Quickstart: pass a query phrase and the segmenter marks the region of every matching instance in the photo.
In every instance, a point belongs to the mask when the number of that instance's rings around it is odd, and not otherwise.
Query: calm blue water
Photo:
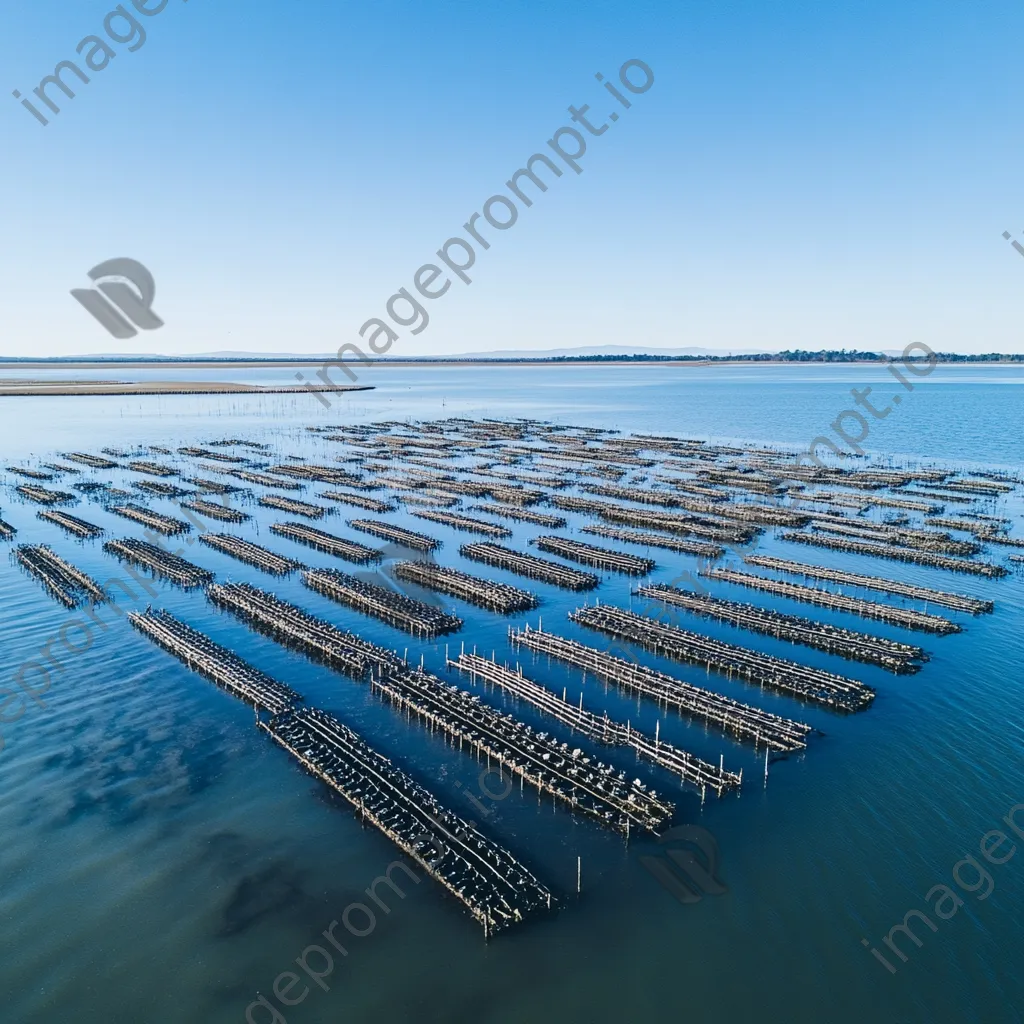
[[[516,789],[483,819],[465,791],[479,795],[479,765],[376,702],[366,688],[254,634],[194,594],[158,582],[134,604],[164,606],[355,726],[461,813],[479,820],[563,894],[560,914],[485,944],[478,929],[429,881],[412,886],[365,939],[349,938],[347,959],[284,1018],[293,1022],[618,1022],[671,1017],[702,1022],[1019,1022],[1024,852],[991,871],[994,887],[987,900],[966,894],[957,915],[928,931],[893,976],[860,945],[864,936],[874,945],[939,883],[952,885],[953,867],[1024,795],[1020,702],[1024,589],[1019,573],[994,582],[787,544],[768,533],[757,550],[995,598],[997,609],[950,638],[913,634],[932,654],[921,674],[902,677],[680,614],[679,624],[861,678],[880,691],[871,711],[844,719],[716,677],[715,689],[806,721],[823,730],[803,756],[773,765],[765,787],[762,759],[736,742],[662,716],[661,736],[745,774],[742,796],[705,803],[666,776],[642,772],[678,797],[679,821],[702,824],[717,836],[728,893],[681,906],[640,867],[637,857],[657,850],[648,839],[622,840]],[[253,728],[251,711],[156,649],[107,609],[87,651],[70,655],[56,638],[46,703],[3,725],[0,758],[0,923],[6,942],[0,963],[1,1019],[22,1022],[243,1022],[247,1005],[272,984],[393,858],[392,845],[353,817]],[[875,398],[903,390],[875,367],[582,367],[374,367],[360,376],[377,389],[337,401],[329,412],[309,396],[0,399],[6,465],[64,450],[154,444],[170,447],[233,436],[273,443],[278,450],[326,461],[338,448],[303,430],[306,425],[449,416],[529,416],[619,429],[805,446],[850,405],[849,388],[873,386]],[[864,448],[909,460],[1022,467],[1022,367],[940,367],[872,430]],[[0,567],[4,683],[73,619],[10,562]],[[378,642],[409,651],[440,672],[446,646],[422,644],[307,591],[297,579],[278,581],[196,544],[185,555],[226,579],[249,580]],[[24,542],[45,542],[101,580],[124,574],[96,542],[77,542],[36,519],[36,507],[19,503],[8,474],[1,508]],[[524,651],[520,658],[532,676],[653,731],[659,712]],[[467,625],[457,639],[509,658],[505,620],[452,601]],[[230,530],[316,565],[333,561],[267,532],[278,516],[248,500],[255,521]],[[602,645],[564,619],[580,599],[538,583],[544,627]],[[480,572],[457,555],[464,536],[399,512],[386,518],[442,539],[438,561]],[[779,600],[776,607],[906,640],[902,631]],[[291,383],[293,370],[183,371],[175,375]],[[141,530],[84,500],[75,511],[118,536],[142,536]],[[659,549],[653,580],[669,581],[697,560]],[[606,574],[596,598],[628,605],[630,582]],[[644,661],[699,683],[704,672],[643,655]],[[1018,497],[985,507],[1013,517],[1018,535],[1024,510]],[[768,596],[717,585],[722,596],[769,602]],[[511,544],[521,546],[544,529],[520,525]],[[323,526],[361,539],[344,525],[353,508]],[[575,896],[577,857],[582,857],[583,894]]]

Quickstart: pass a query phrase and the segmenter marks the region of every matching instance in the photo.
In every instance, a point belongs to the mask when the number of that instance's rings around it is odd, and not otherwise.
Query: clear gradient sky
[[[10,0],[4,5],[2,133],[2,356],[93,353],[326,352],[354,339],[360,323],[383,314],[385,303],[484,202],[569,119],[567,105],[589,103],[598,125],[617,108],[623,114],[602,136],[589,138],[581,175],[567,172],[478,257],[470,287],[459,281],[429,306],[430,324],[415,337],[403,329],[392,356],[609,344],[723,349],[896,348],[921,340],[937,350],[1024,352],[1024,260],[1001,235],[1005,229],[1024,244],[1024,5],[1001,0],[981,4],[877,0],[854,3],[508,0],[339,3],[254,0],[172,0],[152,18],[135,13],[148,37],[135,52],[111,41],[116,57],[76,92],[44,128],[10,93],[31,91],[90,34],[101,34],[111,0]],[[96,263],[126,255],[151,269],[163,328],[117,342],[69,296]],[[656,83],[626,111],[595,81],[595,71],[613,80],[630,57],[650,64]]]

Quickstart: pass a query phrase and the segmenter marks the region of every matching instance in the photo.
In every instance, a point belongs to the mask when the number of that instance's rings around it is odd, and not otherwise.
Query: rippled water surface
[[[367,687],[304,659],[214,609],[200,594],[146,579],[120,606],[167,608],[349,723],[451,805],[509,846],[559,893],[559,913],[485,943],[478,928],[429,880],[405,887],[365,938],[350,937],[332,975],[283,1016],[294,1022],[619,1022],[668,1018],[704,1022],[1009,1022],[1020,1020],[1024,851],[991,871],[992,883],[922,938],[892,975],[860,943],[876,945],[937,884],[952,884],[953,869],[1024,795],[1021,707],[1024,591],[1019,573],[993,581],[787,544],[769,530],[757,550],[994,598],[995,614],[961,620],[965,632],[947,637],[913,634],[932,656],[918,675],[898,676],[680,613],[680,625],[855,676],[879,689],[869,712],[842,718],[722,677],[710,680],[722,692],[809,722],[821,730],[804,755],[774,764],[765,786],[762,756],[524,651],[518,658],[536,679],[652,731],[744,774],[742,796],[706,801],[655,770],[641,772],[678,800],[680,822],[700,823],[717,837],[727,893],[682,906],[659,886],[637,859],[658,849],[646,838],[622,840],[518,787],[484,817],[465,794],[478,794],[478,764],[376,700]],[[253,727],[253,712],[153,646],[110,609],[97,610],[88,645],[79,622],[6,558],[0,564],[4,685],[29,659],[46,666],[51,685],[41,702],[0,727],[0,921],[5,941],[0,973],[5,1022],[243,1023],[247,1006],[272,985],[391,861],[395,851]],[[360,380],[376,387],[324,407],[310,396],[0,398],[5,465],[107,446],[181,445],[239,436],[323,462],[338,450],[305,426],[447,416],[536,417],[564,423],[805,447],[851,405],[850,389],[871,386],[878,406],[903,389],[879,367],[695,367],[645,366],[373,367]],[[939,367],[871,430],[865,449],[905,459],[1022,469],[1022,367]],[[446,643],[421,643],[306,590],[297,577],[278,581],[200,544],[184,553],[225,580],[247,580],[442,672]],[[23,542],[44,542],[99,579],[128,578],[97,541],[77,542],[37,518],[7,473],[1,508]],[[448,640],[513,659],[503,618],[452,600],[466,628]],[[539,612],[516,617],[601,646],[600,640],[565,619],[583,599],[538,582]],[[903,639],[900,630],[716,583],[712,592]],[[241,498],[253,521],[233,531],[319,566],[333,561],[269,533],[269,523],[288,516],[255,505]],[[438,561],[480,573],[457,553],[468,537],[402,512],[386,518],[442,539]],[[292,368],[179,371],[174,376],[293,383]],[[141,529],[85,499],[73,511],[118,536],[142,536]],[[669,581],[697,559],[658,548],[653,581]],[[604,573],[597,599],[628,605],[631,581]],[[699,683],[705,672],[641,654],[644,661]],[[1024,532],[1019,495],[990,506]],[[321,527],[366,541],[343,524],[360,512],[346,508]],[[510,544],[521,547],[545,529],[519,523]],[[127,485],[121,470],[92,474]]]

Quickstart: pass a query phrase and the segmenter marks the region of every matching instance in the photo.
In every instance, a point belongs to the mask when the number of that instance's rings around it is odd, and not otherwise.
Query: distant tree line
[[[856,350],[826,350],[812,351],[787,349],[777,353],[755,353],[731,355],[662,355],[654,354],[562,356],[530,358],[526,357],[503,360],[509,362],[729,362],[754,362],[846,363],[872,361],[884,361],[890,359],[885,353]],[[1024,353],[1014,354],[984,353],[980,354],[936,353],[937,361],[966,363],[981,362],[1024,362]]]
[[[807,351],[787,349],[776,353],[754,353],[730,355],[667,355],[643,353],[629,354],[592,354],[549,356],[492,357],[494,361],[503,363],[624,362],[752,362],[846,363],[889,360],[885,353],[851,349]],[[156,364],[182,362],[199,363],[320,362],[319,357],[297,357],[293,360],[278,356],[248,356],[231,358],[204,356],[149,356],[99,357],[66,356],[54,357],[0,357],[0,363],[103,363],[107,364],[130,363],[152,363]],[[1001,362],[1024,363],[1024,353],[986,353],[980,354],[936,353],[937,361],[952,363],[990,363]],[[486,356],[463,357],[454,355],[427,357],[391,357],[377,361],[401,363],[446,362],[488,362]]]

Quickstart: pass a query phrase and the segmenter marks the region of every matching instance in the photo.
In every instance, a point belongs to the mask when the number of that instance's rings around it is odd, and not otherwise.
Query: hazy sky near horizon
[[[421,299],[431,321],[418,335],[398,326],[393,356],[610,344],[721,349],[896,348],[921,340],[937,350],[1024,352],[1024,260],[1001,235],[1005,229],[1024,245],[1023,9],[1019,3],[809,3],[516,0],[280,4],[264,0],[174,0],[148,18],[124,3],[147,34],[141,47],[123,17],[109,23],[127,42],[113,42],[103,30],[111,0],[13,0],[5,6],[3,138],[2,355],[330,351],[351,340],[400,287],[414,293],[413,274],[475,213],[538,151],[583,103],[603,135],[589,136],[579,175],[553,157],[564,172],[534,202],[507,231],[477,224],[492,248],[478,247],[469,286],[457,278],[437,300]],[[162,328],[115,340],[68,293],[89,286],[88,269],[111,257],[134,257],[152,270]],[[86,84],[65,72],[76,98],[48,89],[61,111],[54,115],[31,92],[64,59],[86,66],[75,48],[86,35],[103,36],[116,56]],[[617,83],[620,65],[635,57],[651,67],[655,83],[625,110],[593,76]],[[45,128],[10,93],[17,89],[51,118]]]

